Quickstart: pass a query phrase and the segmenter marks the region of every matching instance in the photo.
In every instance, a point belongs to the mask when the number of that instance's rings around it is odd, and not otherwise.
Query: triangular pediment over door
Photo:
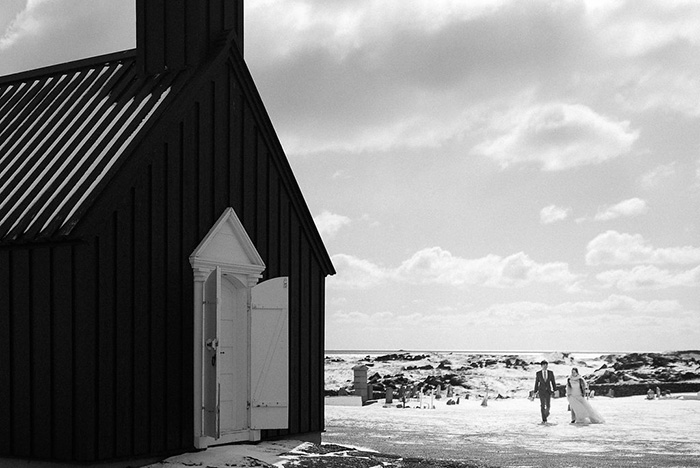
[[[224,271],[259,278],[265,268],[265,264],[232,207],[228,207],[224,212],[190,256],[190,261],[193,267],[198,268],[213,269],[219,267]]]

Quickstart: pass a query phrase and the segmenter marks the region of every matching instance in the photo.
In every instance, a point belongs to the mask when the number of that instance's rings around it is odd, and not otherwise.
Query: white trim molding
[[[196,448],[201,449],[214,445],[239,441],[260,439],[260,431],[248,429],[224,435],[216,439],[205,434],[204,421],[204,371],[202,360],[204,354],[205,284],[208,277],[218,269],[218,274],[235,277],[247,290],[247,304],[250,305],[250,289],[258,283],[266,266],[232,207],[228,207],[188,258],[193,269],[194,291],[194,376],[194,444]]]

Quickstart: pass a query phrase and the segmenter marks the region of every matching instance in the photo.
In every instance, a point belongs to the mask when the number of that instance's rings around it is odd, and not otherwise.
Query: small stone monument
[[[352,368],[354,373],[354,379],[353,384],[356,395],[362,396],[362,402],[365,403],[369,399],[368,388],[368,382],[367,377],[368,367],[364,365],[360,364]]]

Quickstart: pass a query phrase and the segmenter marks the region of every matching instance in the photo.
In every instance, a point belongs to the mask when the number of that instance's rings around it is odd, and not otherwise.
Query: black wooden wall
[[[175,103],[128,160],[74,231],[75,242],[0,249],[0,313],[0,337],[0,374],[11,378],[0,386],[0,421],[10,421],[0,425],[0,455],[87,461],[146,456],[189,450],[193,444],[193,276],[188,257],[227,206],[233,206],[266,264],[265,278],[290,276],[290,398],[289,431],[264,431],[264,438],[323,431],[324,277],[333,271],[240,53],[234,50],[228,58],[218,60],[208,75],[195,80],[182,99]]]
[[[224,42],[229,33],[233,35],[235,44],[243,51],[243,0],[136,0],[138,64],[140,69],[148,74],[159,73],[165,70],[175,70],[198,65],[202,63],[215,44]]]

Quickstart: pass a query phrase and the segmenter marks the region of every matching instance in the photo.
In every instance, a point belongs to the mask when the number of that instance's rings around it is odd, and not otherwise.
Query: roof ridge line
[[[71,71],[81,68],[93,66],[99,64],[136,57],[136,48],[127,50],[105,54],[47,66],[35,69],[23,71],[4,76],[0,76],[0,86],[20,82],[26,81],[30,79],[36,79],[51,75],[54,75]]]

